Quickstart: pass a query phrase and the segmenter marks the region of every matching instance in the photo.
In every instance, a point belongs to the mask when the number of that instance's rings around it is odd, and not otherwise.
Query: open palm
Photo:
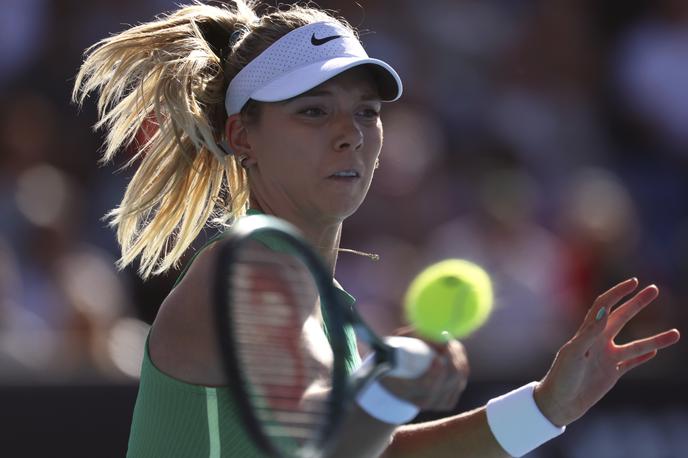
[[[536,401],[543,412],[553,423],[562,426],[572,422],[580,417],[606,394],[626,372],[646,362],[655,356],[658,350],[674,344],[681,338],[678,330],[673,329],[622,345],[615,344],[614,339],[631,319],[658,296],[658,288],[652,285],[643,289],[609,313],[613,306],[635,290],[638,285],[637,279],[632,278],[615,286],[598,297],[588,312],[576,335],[560,349],[549,371],[536,389]]]

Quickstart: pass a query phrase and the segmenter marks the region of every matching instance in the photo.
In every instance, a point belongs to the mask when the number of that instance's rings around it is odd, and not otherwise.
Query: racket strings
[[[332,351],[323,331],[319,315],[319,300],[317,288],[308,269],[297,257],[271,251],[256,243],[243,248],[233,266],[230,281],[231,324],[237,347],[237,352],[246,381],[249,401],[264,431],[278,447],[291,451],[316,441],[329,412],[327,392],[331,377]]]

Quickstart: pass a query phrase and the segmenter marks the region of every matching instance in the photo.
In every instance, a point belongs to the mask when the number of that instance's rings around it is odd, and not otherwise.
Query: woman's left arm
[[[618,284],[597,298],[574,337],[561,347],[550,369],[533,391],[533,398],[541,413],[555,426],[565,426],[579,418],[600,400],[616,383],[628,371],[650,360],[661,349],[677,343],[680,337],[678,330],[673,329],[623,345],[615,344],[614,339],[625,325],[639,312],[657,297],[658,289],[655,285],[648,286],[611,311],[612,307],[637,288],[639,282],[634,278]],[[500,445],[490,428],[485,407],[474,411],[435,421],[398,428],[390,445],[383,456],[388,458],[414,456],[451,457],[462,456],[505,457],[509,456]],[[520,419],[514,418],[515,427]]]

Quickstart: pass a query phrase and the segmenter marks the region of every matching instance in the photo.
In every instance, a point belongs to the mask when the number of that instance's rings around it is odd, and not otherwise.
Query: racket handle
[[[385,343],[395,349],[395,365],[390,371],[384,374],[389,376],[408,379],[414,379],[424,374],[429,368],[435,356],[435,351],[423,341],[415,338],[399,336],[390,336],[385,338]]]

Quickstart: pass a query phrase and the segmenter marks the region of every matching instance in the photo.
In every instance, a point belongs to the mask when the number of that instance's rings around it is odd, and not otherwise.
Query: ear
[[[248,157],[243,164],[250,165],[255,162],[254,153],[248,138],[248,132],[241,119],[240,114],[235,114],[228,117],[225,126],[225,134],[229,148],[236,157],[244,155]]]

